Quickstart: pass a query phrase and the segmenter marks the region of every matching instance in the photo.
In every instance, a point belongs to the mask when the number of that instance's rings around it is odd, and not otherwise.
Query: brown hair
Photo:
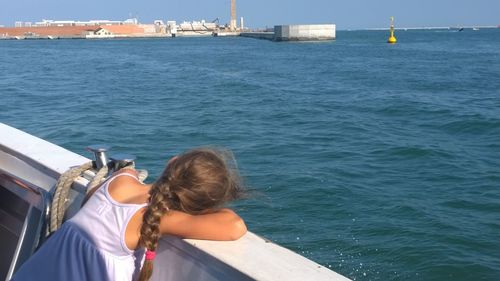
[[[171,160],[158,180],[154,182],[150,191],[150,199],[149,204],[143,216],[143,221],[140,232],[139,244],[148,250],[155,251],[160,237],[159,226],[161,218],[168,210],[176,210],[195,215],[220,207],[226,203],[242,197],[244,192],[239,179],[235,159],[229,151],[212,148],[199,148],[184,153]],[[145,260],[143,267],[140,272],[139,281],[148,281],[152,274],[153,260]]]

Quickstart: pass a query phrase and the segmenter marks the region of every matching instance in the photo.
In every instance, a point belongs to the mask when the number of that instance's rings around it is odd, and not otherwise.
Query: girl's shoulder
[[[137,173],[135,170],[127,169],[122,169],[115,173],[110,180],[108,187],[108,192],[112,199],[120,203],[129,204],[139,204],[146,203],[148,198],[149,190],[149,185],[144,184],[139,181],[137,177]]]
[[[127,169],[127,168],[125,169],[121,169],[113,173],[111,177],[111,181],[112,179],[113,181],[119,178],[125,179],[123,178],[130,179],[136,179],[134,180],[138,181],[138,173],[136,170],[132,169]],[[125,176],[126,177],[121,177],[121,176]]]

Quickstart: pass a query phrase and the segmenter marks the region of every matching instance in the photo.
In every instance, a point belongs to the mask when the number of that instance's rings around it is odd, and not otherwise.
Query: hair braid
[[[169,189],[168,184],[156,184],[155,182],[150,192],[150,202],[143,216],[143,221],[140,232],[139,245],[144,246],[147,250],[154,251],[156,250],[161,235],[159,227],[162,216],[169,210],[168,203],[169,199],[168,197]],[[139,281],[146,281],[150,279],[153,271],[153,260],[145,260],[139,276]]]
[[[241,198],[245,193],[242,187],[237,170],[237,165],[231,152],[210,148],[199,148],[177,156],[170,161],[161,176],[153,185],[150,191],[149,204],[143,216],[143,221],[140,232],[139,245],[150,251],[155,251],[161,236],[159,227],[162,216],[170,209],[193,215],[197,215],[209,210],[214,210],[228,202]],[[139,281],[148,281],[153,271],[153,261],[148,259],[144,263],[139,276]]]

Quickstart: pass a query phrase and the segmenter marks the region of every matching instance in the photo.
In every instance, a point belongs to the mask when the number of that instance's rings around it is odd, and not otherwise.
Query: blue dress
[[[144,250],[135,251],[128,248],[125,243],[125,231],[128,223],[133,215],[148,204],[123,204],[116,201],[111,197],[108,191],[109,184],[116,176],[102,185],[75,216],[63,224],[61,228],[49,238],[33,256],[20,267],[11,280],[16,281],[32,280],[43,281],[65,281],[69,280],[80,281],[129,281],[134,280],[140,269]],[[127,176],[136,177],[126,173],[117,176]]]

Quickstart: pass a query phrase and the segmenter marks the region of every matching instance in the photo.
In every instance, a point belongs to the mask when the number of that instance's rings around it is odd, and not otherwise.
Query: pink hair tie
[[[146,249],[145,255],[145,259],[151,261],[152,259],[153,261],[156,255],[156,252],[155,251],[147,250]]]

